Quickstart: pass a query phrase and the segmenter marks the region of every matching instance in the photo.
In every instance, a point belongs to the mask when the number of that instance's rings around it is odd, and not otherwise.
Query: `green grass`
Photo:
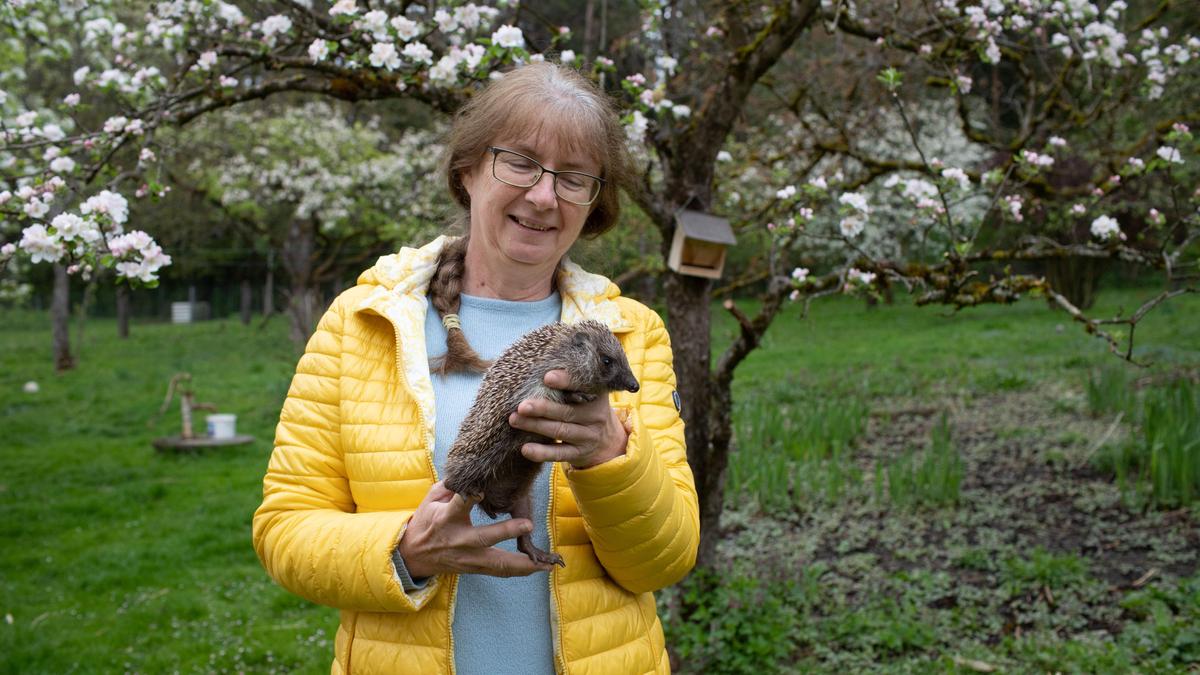
[[[250,545],[250,518],[258,503],[273,430],[296,360],[281,317],[260,330],[227,319],[187,326],[135,323],[130,340],[117,340],[112,320],[90,321],[78,369],[60,376],[52,373],[48,321],[42,313],[0,312],[0,616],[0,672],[328,672],[337,612],[310,604],[276,587],[262,570]],[[1070,633],[1030,632],[1006,645],[986,644],[970,636],[997,633],[1003,620],[964,607],[982,600],[944,575],[918,568],[926,559],[955,557],[958,569],[981,575],[1011,575],[986,519],[951,530],[942,554],[908,546],[914,523],[937,523],[950,515],[894,514],[876,522],[869,498],[851,516],[830,507],[865,476],[852,464],[869,415],[901,398],[922,406],[932,394],[970,397],[1029,392],[1049,381],[1065,381],[1083,390],[1089,371],[1110,362],[1104,346],[1038,301],[947,316],[942,309],[895,305],[867,309],[856,299],[818,301],[807,320],[789,310],[737,372],[735,392],[739,453],[731,467],[731,490],[805,506],[804,529],[822,527],[844,534],[833,550],[807,551],[803,567],[765,560],[769,546],[747,548],[754,580],[734,583],[734,573],[709,602],[717,613],[691,631],[696,657],[730,664],[724,672],[767,671],[776,663],[783,671],[954,670],[949,657],[994,658],[1013,671],[1036,669],[1048,653],[1079,653],[1058,670],[1087,670],[1097,664],[1134,664],[1149,671],[1175,669],[1195,652],[1195,582],[1163,574],[1158,596],[1139,601],[1121,638],[1097,646]],[[255,436],[255,444],[183,456],[157,454],[150,440],[178,432],[177,406],[148,428],[173,373],[191,372],[197,398],[238,414],[238,431]],[[1155,311],[1138,330],[1141,356],[1156,359],[1160,369],[1200,361],[1200,341],[1193,320],[1200,301],[1182,298]],[[889,571],[875,583],[879,554],[864,550],[858,521],[889,542],[886,552],[909,571]],[[763,625],[729,625],[717,609],[752,600],[761,604]],[[1101,308],[1129,307],[1153,291],[1102,294]],[[704,635],[713,624],[722,644],[745,644],[748,651],[720,656]],[[714,307],[716,349],[735,330],[731,320]],[[961,609],[943,613],[928,603],[952,595]],[[1090,581],[1074,579],[1066,592],[1091,593]],[[27,380],[40,383],[36,395],[21,391]],[[1035,615],[1029,626],[1059,626]],[[684,640],[678,624],[669,627],[673,640]]]
[[[58,376],[51,369],[47,322],[38,315],[6,313],[0,362],[0,540],[0,612],[13,620],[0,626],[0,663],[4,672],[166,672],[175,671],[327,672],[336,619],[332,611],[316,608],[276,587],[264,574],[250,546],[250,517],[258,504],[273,428],[295,363],[282,320],[274,320],[261,332],[227,320],[180,327],[162,324],[134,325],[129,341],[116,340],[112,321],[89,322],[78,370]],[[170,376],[181,371],[191,372],[197,398],[238,414],[239,430],[258,439],[253,445],[213,450],[200,455],[162,455],[151,449],[152,438],[179,433],[178,403],[151,428],[147,426],[162,402]],[[25,381],[37,381],[39,393],[22,393]],[[203,430],[203,413],[195,421]]]
[[[953,440],[948,420],[944,413],[932,430],[930,446],[926,452],[920,454],[910,451],[887,463],[886,467],[877,468],[875,475],[876,500],[882,502],[884,493],[883,485],[886,477],[886,496],[890,503],[901,507],[918,506],[938,507],[957,504],[964,470],[963,464]]]

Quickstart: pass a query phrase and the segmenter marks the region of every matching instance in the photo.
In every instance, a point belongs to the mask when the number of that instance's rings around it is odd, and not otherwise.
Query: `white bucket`
[[[217,439],[232,439],[236,434],[236,414],[211,414],[206,417],[207,423],[207,434],[210,438]]]
[[[185,324],[192,323],[194,319],[194,309],[192,303],[186,302],[171,302],[171,318],[173,324]]]

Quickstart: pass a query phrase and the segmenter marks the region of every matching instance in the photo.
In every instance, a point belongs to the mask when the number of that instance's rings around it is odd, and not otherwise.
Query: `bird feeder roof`
[[[720,244],[731,245],[736,244],[736,238],[727,219],[698,211],[683,209],[676,214],[676,221],[687,237]]]

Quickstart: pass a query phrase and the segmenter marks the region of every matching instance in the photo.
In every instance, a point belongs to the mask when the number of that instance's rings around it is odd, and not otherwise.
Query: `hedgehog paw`
[[[596,399],[596,394],[579,391],[569,391],[564,393],[564,399],[567,404],[574,404],[587,403]]]
[[[518,550],[526,554],[533,562],[541,564],[553,564],[565,568],[565,563],[561,557],[557,554],[544,551],[533,545],[531,535],[523,535],[517,538],[517,546]]]

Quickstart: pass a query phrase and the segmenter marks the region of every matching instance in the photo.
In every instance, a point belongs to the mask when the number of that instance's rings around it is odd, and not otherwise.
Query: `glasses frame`
[[[553,190],[556,197],[574,205],[585,206],[593,204],[598,198],[606,183],[605,179],[584,172],[571,170],[552,170],[547,168],[537,160],[522,153],[506,148],[495,146],[490,146],[486,149],[493,155],[492,168],[493,178],[500,182],[517,188],[528,189],[534,187],[546,173],[552,174]],[[539,168],[539,172],[529,185],[521,185],[501,179],[496,173],[496,162],[500,152],[511,153],[531,162]],[[578,202],[563,196],[557,189],[557,179],[560,174],[571,174],[583,176],[596,180],[599,184],[596,194],[588,202]]]

